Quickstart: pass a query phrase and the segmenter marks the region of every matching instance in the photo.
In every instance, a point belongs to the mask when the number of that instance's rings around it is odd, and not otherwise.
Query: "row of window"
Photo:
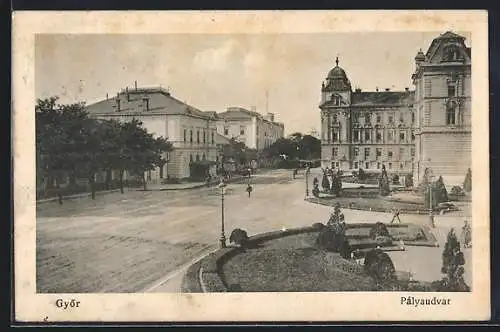
[[[245,135],[245,126],[240,126],[240,135]],[[229,127],[224,127],[224,135],[227,136],[229,135]]]
[[[201,139],[199,130],[197,130],[196,133],[196,143],[201,143],[202,141],[205,145],[207,142],[208,135],[204,130],[202,133],[202,140]],[[183,135],[183,140],[184,142],[188,142],[188,130],[184,128]],[[193,134],[194,134],[193,130],[189,130],[189,142],[192,143],[194,142],[193,138]],[[211,144],[215,144],[215,133],[211,131]]]
[[[332,150],[332,158],[338,158],[339,156],[339,148],[335,146]],[[364,148],[364,156],[365,160],[369,158],[371,152],[371,148]],[[382,148],[376,148],[376,158],[378,159],[382,157]],[[353,152],[354,158],[360,157],[359,156],[359,149],[360,148],[357,147],[353,148]],[[406,150],[407,149],[403,148],[399,148],[399,155],[404,157]],[[393,157],[393,151],[389,150],[388,149],[387,155],[388,159],[392,159]],[[415,148],[410,149],[411,153],[411,157],[415,157]]]
[[[361,140],[361,131],[359,130],[354,130],[353,133],[353,141],[356,142],[360,142]],[[365,131],[364,134],[364,141],[368,141],[372,139],[372,136],[371,131]],[[339,141],[339,132],[334,130],[332,132],[332,139],[334,142]],[[389,130],[387,135],[388,141],[393,141],[394,139],[395,134],[393,130]],[[380,131],[376,131],[375,136],[375,141],[378,142],[382,142],[382,134]],[[399,135],[399,141],[402,142],[406,142],[406,132],[400,132]],[[411,136],[411,140],[414,141],[416,136],[412,132]]]
[[[359,123],[360,118],[360,114],[356,112],[352,112],[354,113],[351,113],[352,122],[355,123]],[[364,116],[364,123],[367,124],[372,122],[372,115],[369,113],[365,113]],[[394,123],[394,117],[395,115],[396,114],[392,113],[388,115],[388,123]],[[338,115],[333,113],[332,117],[333,121],[331,122],[335,124],[338,123]],[[382,116],[380,115],[376,115],[376,123],[382,123]],[[411,123],[415,123],[415,113],[411,111]],[[404,122],[404,118],[403,114],[400,114],[399,120],[400,124]]]
[[[359,162],[353,162],[353,168],[356,169],[357,169],[364,166],[366,170],[367,169],[370,169],[370,163],[366,162],[363,166],[363,163]],[[392,163],[388,163],[387,165],[389,170],[393,169],[393,165]],[[376,166],[377,169],[381,169],[381,163],[377,163]],[[400,169],[404,169],[404,164],[402,163],[400,163]]]

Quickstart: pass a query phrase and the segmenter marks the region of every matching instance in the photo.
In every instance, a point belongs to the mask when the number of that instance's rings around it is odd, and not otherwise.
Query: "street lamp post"
[[[225,222],[224,217],[224,199],[225,189],[226,185],[222,179],[219,185],[219,188],[221,188],[221,227],[220,244],[220,248],[226,248],[226,240],[224,227]]]
[[[310,170],[310,168],[311,167],[307,166],[305,174],[305,182],[306,186],[305,190],[306,200],[309,196],[309,186],[308,181]]]
[[[435,223],[434,219],[432,203],[433,203],[432,196],[432,179],[430,179],[429,186],[429,216],[430,226],[434,228],[435,227]]]

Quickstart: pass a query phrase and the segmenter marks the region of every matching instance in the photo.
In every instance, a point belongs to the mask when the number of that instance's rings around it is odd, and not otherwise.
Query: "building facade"
[[[215,166],[217,155],[216,136],[217,132],[215,112],[205,112],[184,103],[171,96],[169,92],[161,88],[140,88],[128,89],[118,92],[115,98],[109,98],[87,106],[87,110],[90,116],[102,119],[112,119],[125,122],[135,119],[140,120],[147,131],[157,137],[166,137],[173,146],[173,151],[169,152],[165,157],[168,161],[163,168],[159,168],[146,174],[146,178],[149,182],[157,183],[167,178],[188,178],[190,174],[190,163],[198,161],[211,164],[210,172],[215,174]]]
[[[401,91],[364,92],[359,89],[353,91],[349,80],[344,70],[339,67],[337,58],[336,65],[329,73],[322,85],[321,120],[322,165],[346,170],[356,170],[360,168],[368,170],[381,170],[383,164],[389,172],[405,174],[412,172],[412,164],[414,153],[414,144],[415,138],[413,126],[415,122],[415,115],[413,111],[413,99],[414,93],[408,89]]]
[[[463,181],[468,168],[471,168],[471,49],[465,45],[465,38],[452,32],[446,32],[432,41],[430,46],[426,53],[418,52],[415,58],[415,71],[412,77],[416,90],[415,95],[415,110],[417,114],[416,133],[416,158],[414,174],[414,179],[421,180],[426,168],[430,169],[435,176],[443,175],[445,182],[459,184]]]
[[[426,54],[420,51],[415,58],[416,68],[412,78],[416,90],[393,91],[386,89],[369,92],[353,89],[345,72],[338,64],[338,57],[335,68],[331,69],[322,85],[320,106],[321,118],[322,165],[350,170],[363,169],[380,169],[384,164],[389,173],[413,174],[414,182],[420,182],[426,168],[431,169],[433,174],[442,176],[448,185],[461,183],[471,163],[471,92],[470,49],[464,43],[465,38],[451,32],[446,32],[433,40]]]
[[[268,113],[264,116],[252,110],[252,111],[239,107],[230,107],[224,112],[218,113],[217,132],[225,137],[232,138],[239,142],[243,143],[249,148],[260,151],[274,143],[277,139],[284,137],[284,124],[275,121],[273,113]]]

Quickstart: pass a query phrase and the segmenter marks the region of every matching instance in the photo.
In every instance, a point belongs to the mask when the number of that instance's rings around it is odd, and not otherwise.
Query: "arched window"
[[[194,162],[193,161],[193,157],[194,156],[190,155],[190,163]]]
[[[205,153],[203,153],[202,158],[202,160],[205,160],[206,158]]]
[[[197,154],[196,157],[196,158],[197,163],[200,159],[199,154]]]
[[[192,144],[193,140],[193,132],[194,131],[190,130],[190,141]]]
[[[371,122],[371,115],[370,113],[366,113],[365,116],[365,124],[370,124]]]
[[[341,102],[341,97],[338,95],[334,94],[331,96],[331,100],[332,100],[334,105],[336,106],[340,106]]]
[[[446,124],[449,125],[455,125],[456,123],[456,106],[457,106],[455,102],[448,102],[446,108]]]

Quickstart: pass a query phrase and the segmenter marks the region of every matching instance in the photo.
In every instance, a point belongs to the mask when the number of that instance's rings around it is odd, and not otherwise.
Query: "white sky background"
[[[340,65],[346,72],[354,88],[359,87],[365,91],[374,91],[376,87],[383,89],[402,90],[406,87],[413,89],[410,78],[414,68],[414,57],[420,48],[426,52],[432,40],[444,31],[436,32],[394,33],[282,34],[277,35],[261,34],[246,35],[196,34],[156,35],[38,35],[35,44],[35,87],[36,99],[57,95],[62,103],[84,101],[88,104],[104,99],[107,92],[111,98],[122,88],[134,86],[134,81],[138,81],[138,87],[155,86],[170,87],[173,96],[205,111],[224,111],[228,106],[255,107],[264,115],[266,106],[266,90],[269,91],[268,109],[275,114],[276,120],[284,123],[286,135],[296,131],[306,133],[313,129],[320,130],[319,104],[321,83],[331,68],[335,66],[335,56],[339,56]],[[457,32],[467,38],[466,45],[471,46],[469,33]]]

